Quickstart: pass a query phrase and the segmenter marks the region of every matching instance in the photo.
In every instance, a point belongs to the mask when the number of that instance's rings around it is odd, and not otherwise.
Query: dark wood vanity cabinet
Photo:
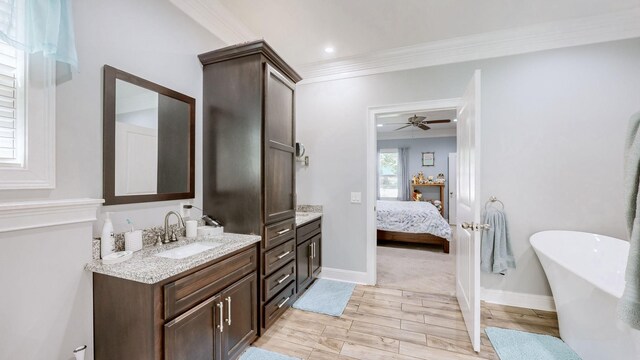
[[[221,221],[228,232],[262,235],[263,241],[260,250],[259,298],[261,330],[266,329],[271,322],[266,309],[273,299],[280,299],[290,283],[295,282],[295,212],[296,206],[295,183],[295,128],[294,113],[295,83],[301,80],[300,76],[276,54],[270,46],[262,40],[224,48],[199,55],[203,70],[203,205],[205,213]],[[294,295],[278,308],[285,309],[294,301]],[[287,275],[286,280],[276,283]]]
[[[94,331],[96,360],[133,360],[146,359],[155,360],[236,359],[257,336],[259,327],[258,316],[258,243],[199,267],[154,284],[146,284],[101,274],[94,273]]]
[[[305,224],[297,228],[297,247],[296,251],[297,275],[296,286],[297,284],[297,296],[300,296],[311,284],[317,277],[321,270],[321,245],[322,241],[321,222],[320,218]]]

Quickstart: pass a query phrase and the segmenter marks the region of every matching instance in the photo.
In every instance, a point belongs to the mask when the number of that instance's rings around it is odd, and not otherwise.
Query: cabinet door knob
[[[227,316],[228,314],[227,323],[230,327],[231,325],[231,297],[227,297],[226,299],[227,303]]]
[[[217,327],[221,333],[223,332],[224,328],[224,322],[223,318],[224,318],[223,306],[223,302],[219,302],[217,305],[217,306],[219,309],[219,324]]]

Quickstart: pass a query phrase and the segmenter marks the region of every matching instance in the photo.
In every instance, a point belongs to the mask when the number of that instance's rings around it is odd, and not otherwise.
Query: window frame
[[[24,111],[23,127],[24,131],[24,158],[21,166],[0,164],[0,190],[41,189],[55,189],[55,68],[55,60],[44,57],[41,52],[35,54],[24,54],[24,74],[23,95],[21,100]]]

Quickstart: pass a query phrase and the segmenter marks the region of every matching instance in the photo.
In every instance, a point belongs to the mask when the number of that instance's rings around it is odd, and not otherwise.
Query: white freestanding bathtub
[[[560,336],[583,360],[635,360],[640,359],[640,331],[631,328],[616,318],[616,306],[623,293],[625,272],[629,249],[628,242],[614,238],[595,234],[569,231],[542,231],[531,236],[530,241],[544,269],[552,291],[558,316]]]

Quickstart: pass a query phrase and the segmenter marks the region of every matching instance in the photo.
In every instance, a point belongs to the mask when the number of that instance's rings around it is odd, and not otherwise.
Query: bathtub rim
[[[612,289],[608,289],[580,274],[568,267],[556,258],[541,250],[535,243],[537,238],[539,238],[545,234],[556,233],[569,233],[589,235],[593,235],[608,238],[627,243],[627,241],[621,239],[606,235],[581,231],[565,230],[543,230],[545,231],[540,231],[533,234],[529,237],[529,241],[537,256],[544,271],[544,267],[539,257],[539,252],[540,252],[552,260],[559,266],[581,279],[591,284],[595,287],[609,295],[610,295],[619,300],[622,296],[622,291],[618,294]],[[546,281],[549,281],[548,276]]]

